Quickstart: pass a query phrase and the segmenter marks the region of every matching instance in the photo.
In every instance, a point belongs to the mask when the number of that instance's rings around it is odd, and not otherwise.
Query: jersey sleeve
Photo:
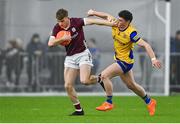
[[[140,37],[137,32],[138,31],[134,31],[130,34],[130,38],[132,42],[136,43],[140,38]]]
[[[60,31],[58,27],[58,24],[56,24],[53,29],[52,32],[51,36],[57,37],[56,36],[59,31]]]
[[[85,19],[83,18],[75,18],[76,24],[79,28],[83,26],[85,26]]]

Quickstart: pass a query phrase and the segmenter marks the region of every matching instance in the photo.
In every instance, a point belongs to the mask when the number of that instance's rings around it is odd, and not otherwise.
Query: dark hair
[[[130,21],[131,22],[133,18],[133,16],[131,12],[127,10],[123,10],[119,12],[118,15],[120,17],[121,17],[127,21]]]
[[[32,36],[32,38],[39,38],[40,37],[38,33],[34,33]]]
[[[62,8],[60,9],[56,12],[56,19],[61,20],[65,17],[68,17],[68,11]]]

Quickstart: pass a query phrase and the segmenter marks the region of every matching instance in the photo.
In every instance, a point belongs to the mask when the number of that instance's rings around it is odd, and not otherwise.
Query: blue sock
[[[144,100],[146,104],[149,104],[151,100],[151,99],[147,94],[143,97],[143,101]]]
[[[107,96],[107,98],[106,102],[110,103],[111,105],[112,103],[112,97],[114,96]]]

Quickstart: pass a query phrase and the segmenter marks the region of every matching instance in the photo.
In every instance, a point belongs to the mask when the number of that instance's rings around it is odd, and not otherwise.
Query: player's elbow
[[[146,42],[142,42],[138,45],[145,48],[145,49],[149,49],[147,48],[152,47]]]

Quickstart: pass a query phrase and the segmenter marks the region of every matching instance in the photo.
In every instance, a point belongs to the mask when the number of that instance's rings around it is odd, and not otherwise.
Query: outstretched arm
[[[144,47],[149,57],[151,58],[152,66],[157,68],[161,68],[161,62],[157,59],[156,58],[155,54],[151,46],[146,42],[142,39],[139,39],[137,43],[139,46]]]
[[[94,24],[99,25],[110,26],[111,27],[116,26],[116,23],[114,22],[112,22],[102,19],[88,18],[84,18],[85,25],[93,25]]]
[[[115,18],[111,15],[107,13],[95,11],[95,10],[90,9],[87,13],[88,16],[96,16],[102,18],[111,22],[111,21],[115,21],[117,19]]]

